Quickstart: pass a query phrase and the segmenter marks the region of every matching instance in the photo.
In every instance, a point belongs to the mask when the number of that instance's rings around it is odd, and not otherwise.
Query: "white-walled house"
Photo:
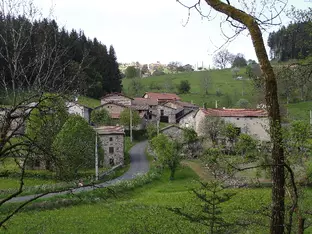
[[[225,122],[234,124],[241,132],[249,135],[258,140],[263,141],[270,141],[269,128],[269,120],[268,115],[266,110],[260,109],[208,109],[200,108],[195,114],[191,113],[183,117],[180,121],[180,127],[192,127],[196,131],[199,136],[203,134],[203,129],[201,123],[205,118],[214,117],[219,117],[225,121]]]
[[[74,114],[78,115],[82,117],[89,123],[90,123],[91,114],[92,108],[90,108],[86,106],[80,104],[76,102],[68,102],[67,101],[66,106],[68,109],[68,113],[70,114]]]

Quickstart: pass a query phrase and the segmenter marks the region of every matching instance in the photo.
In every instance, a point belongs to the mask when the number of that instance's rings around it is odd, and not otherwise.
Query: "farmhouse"
[[[86,106],[80,104],[76,102],[66,102],[66,106],[69,114],[74,114],[78,115],[82,117],[89,123],[90,123],[90,119],[92,108],[90,108]]]
[[[269,129],[269,122],[268,115],[266,111],[262,109],[206,109],[200,108],[194,116],[195,130],[198,135],[203,135],[201,126],[201,122],[206,118],[213,117],[219,117],[225,121],[225,122],[234,124],[238,129],[240,133],[244,133],[249,135],[261,141],[270,141],[270,136],[268,131]]]
[[[104,164],[108,166],[113,166],[121,164],[123,165],[124,163],[124,159],[125,135],[124,128],[119,126],[101,126],[103,127],[95,128],[95,129],[99,136],[102,147],[104,151]]]

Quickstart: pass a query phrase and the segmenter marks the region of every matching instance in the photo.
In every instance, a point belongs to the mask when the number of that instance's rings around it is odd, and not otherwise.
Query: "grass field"
[[[215,102],[218,101],[220,107],[227,107],[234,106],[238,100],[242,98],[247,99],[251,103],[256,103],[253,86],[250,80],[233,80],[231,69],[225,69],[223,70],[216,70],[195,72],[172,74],[154,77],[150,77],[142,79],[142,83],[144,87],[142,91],[142,96],[146,91],[162,92],[166,92],[165,87],[164,89],[166,83],[171,82],[175,85],[180,83],[183,80],[188,80],[192,86],[189,94],[180,94],[181,98],[186,101],[193,102],[201,106],[206,103],[208,107],[215,107]],[[208,95],[205,95],[205,92],[202,87],[202,79],[208,76],[212,79],[208,89]],[[123,79],[123,88],[126,93],[129,91],[130,79]],[[247,78],[243,67],[237,75]],[[153,90],[151,86],[158,86],[161,90]],[[216,95],[218,91],[220,94]]]
[[[310,115],[309,111],[312,110],[312,101],[308,101],[310,102],[303,102],[290,104],[286,105],[286,106],[288,110],[288,114],[291,119],[302,120],[309,121],[310,117]]]
[[[111,198],[106,201],[93,204],[79,205],[71,207],[52,210],[33,212],[24,212],[13,218],[8,224],[6,233],[117,233],[204,233],[208,228],[195,223],[191,223],[183,218],[168,211],[167,207],[181,207],[188,211],[192,211],[199,203],[190,189],[198,187],[198,177],[189,167],[181,167],[176,174],[176,179],[173,181],[168,181],[169,173],[167,170],[160,179],[146,185],[124,193],[118,194],[116,198]],[[250,221],[251,217],[256,218],[254,214],[251,216],[252,212],[261,207],[268,204],[270,199],[270,193],[269,189],[238,189],[230,191],[237,193],[229,202],[223,204],[224,217],[228,220],[244,219]],[[268,233],[268,229],[264,226],[257,227],[251,226],[241,230],[240,233]],[[309,202],[306,207],[311,207]]]

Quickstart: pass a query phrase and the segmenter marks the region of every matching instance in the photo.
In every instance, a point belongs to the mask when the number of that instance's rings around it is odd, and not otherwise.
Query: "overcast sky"
[[[34,0],[38,6],[46,15],[51,6],[55,6],[53,15],[60,26],[64,26],[69,30],[73,28],[78,30],[82,29],[89,38],[95,37],[108,46],[112,44],[116,50],[118,62],[127,62],[138,61],[141,63],[150,63],[158,61],[162,63],[167,63],[171,61],[179,61],[185,64],[190,63],[194,66],[197,62],[200,66],[203,60],[205,68],[212,64],[212,53],[226,41],[222,33],[220,27],[220,22],[225,19],[224,16],[213,11],[212,10],[211,15],[216,17],[210,21],[201,18],[196,12],[192,12],[189,23],[185,27],[182,25],[186,22],[188,13],[186,9],[173,0],[69,0]],[[247,59],[256,59],[250,38],[246,32],[227,46],[228,50],[233,53],[243,53]],[[288,0],[288,6],[293,5],[299,8],[304,9],[312,6],[312,0]],[[203,11],[207,13],[209,9],[204,2]],[[229,36],[231,32],[227,27],[222,26]],[[198,0],[184,0],[184,3],[191,3]],[[283,22],[290,20],[283,16]],[[270,31],[276,30],[278,28],[271,28]],[[264,35],[266,43],[267,33]]]

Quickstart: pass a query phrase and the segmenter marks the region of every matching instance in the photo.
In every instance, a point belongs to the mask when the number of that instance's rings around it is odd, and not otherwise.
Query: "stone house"
[[[80,104],[76,102],[66,102],[66,106],[69,114],[74,114],[78,115],[82,117],[89,123],[90,123],[91,114],[92,110],[92,108],[90,108],[84,105]]]
[[[214,117],[219,117],[227,123],[231,123],[235,125],[240,133],[244,133],[249,135],[258,140],[263,141],[270,141],[269,128],[269,120],[267,111],[260,109],[205,109],[201,108],[194,114],[194,128],[198,135],[203,135],[202,126],[201,128],[201,123],[205,118]]]
[[[95,128],[95,129],[98,134],[101,144],[102,147],[104,151],[104,164],[107,166],[124,165],[125,135],[124,128],[119,126],[103,126],[101,127]]]
[[[147,116],[147,121],[150,122],[155,122],[157,118],[158,110],[158,102],[156,99],[146,98],[134,98],[132,102],[132,106],[146,106],[148,107]]]
[[[101,105],[103,105],[107,103],[117,103],[121,104],[125,106],[130,106],[132,103],[133,98],[124,95],[120,93],[110,93],[112,94],[108,94],[101,98]]]

